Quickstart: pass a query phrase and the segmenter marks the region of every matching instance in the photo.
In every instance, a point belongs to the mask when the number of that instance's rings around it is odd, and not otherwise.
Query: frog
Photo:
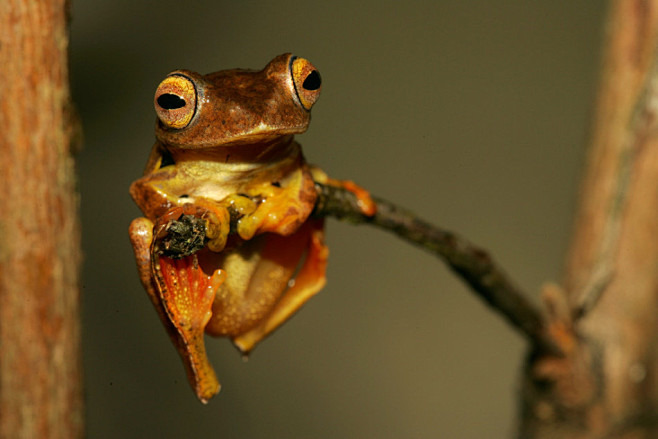
[[[320,168],[307,163],[294,135],[304,133],[309,126],[311,109],[319,97],[322,81],[319,71],[306,59],[287,53],[272,59],[262,70],[240,69],[225,70],[203,75],[183,68],[169,73],[156,89],[154,104],[156,114],[155,141],[142,176],[130,185],[130,194],[144,215],[131,221],[129,232],[140,280],[184,364],[190,384],[201,402],[206,403],[220,391],[220,385],[206,352],[205,335],[229,338],[243,355],[248,355],[256,345],[291,317],[325,285],[328,256],[323,220],[312,215],[318,195],[316,183],[343,187],[356,195],[363,214],[369,216],[376,214],[376,204],[364,189],[352,182],[329,178]],[[188,227],[190,240],[196,242],[189,251],[178,254],[169,248],[166,238],[182,227]]]

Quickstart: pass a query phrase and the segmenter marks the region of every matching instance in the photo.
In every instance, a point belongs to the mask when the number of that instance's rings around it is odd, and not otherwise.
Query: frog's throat
[[[213,161],[230,164],[237,164],[242,163],[246,165],[265,164],[279,161],[290,155],[296,144],[293,140],[294,136],[290,134],[273,138],[258,139],[258,138],[249,139],[252,141],[241,143],[233,143],[192,148],[188,147],[181,147],[162,144],[164,148],[171,156],[175,164],[184,161]]]

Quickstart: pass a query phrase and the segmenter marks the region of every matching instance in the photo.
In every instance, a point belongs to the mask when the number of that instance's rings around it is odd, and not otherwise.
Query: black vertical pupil
[[[179,96],[175,94],[169,93],[164,93],[157,98],[158,105],[164,109],[171,110],[181,108],[185,106],[186,104],[185,100]]]
[[[317,70],[313,70],[312,72],[308,74],[304,81],[302,85],[304,89],[311,91],[319,89],[321,85],[321,76]]]

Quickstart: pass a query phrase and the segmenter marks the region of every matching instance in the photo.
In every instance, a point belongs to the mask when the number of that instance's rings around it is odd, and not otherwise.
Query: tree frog
[[[324,286],[328,251],[324,241],[323,220],[310,218],[317,196],[314,181],[343,186],[357,195],[364,214],[374,215],[375,205],[367,193],[353,183],[329,179],[320,169],[307,164],[293,135],[306,131],[310,120],[310,111],[320,94],[321,78],[317,69],[306,59],[285,54],[276,57],[261,71],[234,69],[203,75],[187,70],[177,70],[169,74],[156,89],[154,104],[157,115],[156,138],[143,176],[131,185],[129,192],[146,217],[134,219],[129,230],[140,278],[185,365],[189,380],[199,399],[205,403],[219,391],[220,385],[206,355],[204,334],[229,337],[242,353],[247,354],[261,340],[289,318],[312,296]],[[163,238],[171,234],[177,225],[189,218],[199,219],[204,233],[200,250],[185,255],[167,254]]]

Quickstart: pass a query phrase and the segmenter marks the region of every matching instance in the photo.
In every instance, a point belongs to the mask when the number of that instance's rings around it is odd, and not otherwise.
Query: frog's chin
[[[225,141],[220,144],[209,147],[212,148],[227,148],[240,147],[248,145],[259,145],[264,148],[268,148],[274,145],[283,145],[291,142],[295,134],[299,133],[299,131],[291,132],[287,130],[285,131],[256,131],[237,136],[230,140]]]

